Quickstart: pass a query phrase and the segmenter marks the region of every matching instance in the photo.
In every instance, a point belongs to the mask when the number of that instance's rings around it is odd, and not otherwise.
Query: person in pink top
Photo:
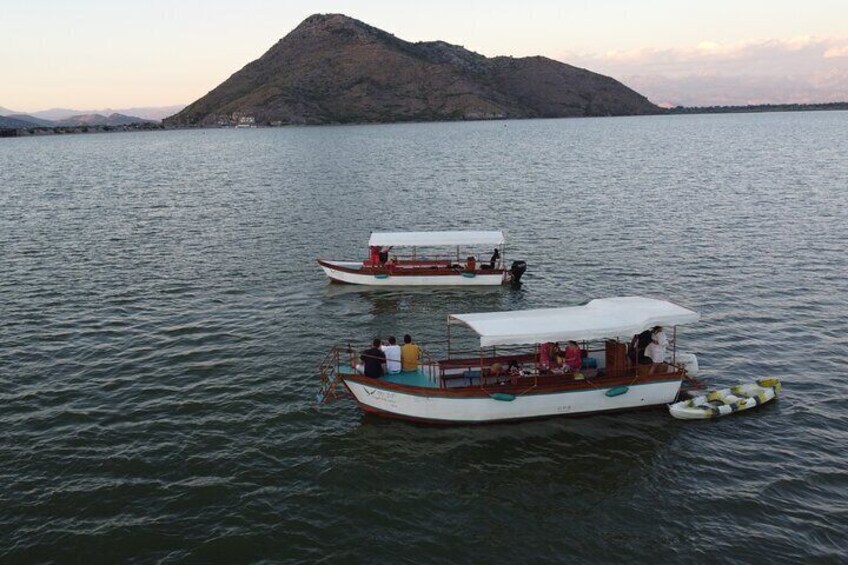
[[[380,246],[369,246],[369,258],[368,262],[369,262],[371,266],[375,266],[379,265],[380,261]]]
[[[582,363],[582,352],[578,344],[572,340],[568,340],[565,352],[565,364],[571,372],[576,372],[580,370]]]

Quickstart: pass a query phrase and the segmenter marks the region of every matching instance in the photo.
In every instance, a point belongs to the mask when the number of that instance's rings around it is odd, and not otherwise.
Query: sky
[[[59,107],[84,110],[189,104],[266,51],[312,13],[343,13],[410,41],[444,40],[487,56],[520,56],[541,55],[614,77],[659,104],[692,106],[761,103],[802,103],[848,101],[848,0],[716,0],[694,3],[666,0],[523,0],[519,1],[291,0],[0,0],[0,20],[3,32],[0,44],[0,107],[27,113]]]

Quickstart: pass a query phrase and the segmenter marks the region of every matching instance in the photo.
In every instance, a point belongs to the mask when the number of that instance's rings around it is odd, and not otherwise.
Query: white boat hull
[[[497,286],[503,284],[505,275],[500,271],[496,271],[492,274],[477,274],[472,277],[459,273],[448,275],[436,275],[432,276],[407,274],[401,275],[384,274],[378,275],[362,273],[354,273],[347,270],[337,269],[332,266],[338,266],[347,269],[355,269],[361,267],[361,263],[355,262],[331,261],[324,261],[320,266],[329,278],[338,282],[350,284],[377,286]]]
[[[576,415],[592,413],[625,410],[670,403],[675,399],[681,384],[680,380],[666,381],[632,385],[622,394],[608,397],[607,392],[616,387],[600,388],[518,395],[511,401],[499,400],[486,396],[480,397],[454,396],[439,394],[428,394],[426,388],[414,393],[344,379],[347,387],[365,411],[381,413],[405,419],[437,423],[483,423],[538,418],[560,415]],[[497,393],[496,387],[489,392]]]

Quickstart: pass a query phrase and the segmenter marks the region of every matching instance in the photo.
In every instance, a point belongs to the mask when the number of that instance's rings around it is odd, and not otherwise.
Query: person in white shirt
[[[662,358],[664,359],[666,355],[669,342],[666,335],[663,330],[662,326],[655,326],[652,330],[652,341],[656,343],[661,350]]]
[[[396,339],[393,335],[388,338],[388,344],[381,347],[386,356],[386,369],[389,374],[401,373],[401,347],[397,343]]]
[[[650,344],[648,344],[645,350],[645,356],[650,358],[652,362],[650,373],[654,373],[660,364],[664,361],[666,347],[668,341],[663,331],[661,326],[656,326],[652,332],[652,340]]]

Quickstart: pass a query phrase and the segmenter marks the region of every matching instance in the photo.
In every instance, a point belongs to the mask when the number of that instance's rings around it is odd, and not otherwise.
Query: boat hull
[[[386,269],[381,272],[363,272],[362,263],[351,262],[319,260],[319,264],[329,278],[335,282],[350,284],[377,286],[497,286],[503,284],[506,279],[503,270],[493,270],[491,274],[478,272],[473,274],[453,271],[446,269],[402,269],[390,270]]]
[[[628,410],[668,404],[676,398],[682,379],[635,384],[625,387],[612,385],[577,389],[535,392],[531,389],[524,394],[503,394],[495,387],[488,391],[477,389],[476,395],[467,391],[453,393],[445,389],[403,389],[384,384],[377,380],[358,377],[342,377],[346,386],[364,411],[381,415],[428,423],[453,424],[471,424],[513,421],[565,415],[575,415]]]

